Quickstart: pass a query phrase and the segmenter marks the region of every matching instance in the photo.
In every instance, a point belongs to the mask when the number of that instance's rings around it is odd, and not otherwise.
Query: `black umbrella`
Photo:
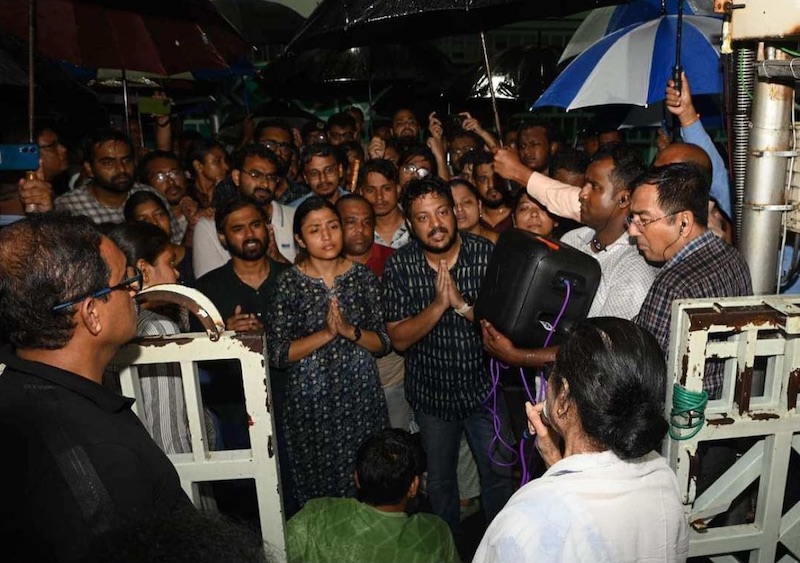
[[[313,49],[297,53],[286,53],[268,65],[260,76],[266,90],[273,95],[302,98],[312,94],[316,96],[341,96],[362,93],[372,93],[373,89],[382,89],[389,85],[412,84],[419,90],[441,91],[454,75],[452,64],[442,52],[428,42],[403,45],[377,45],[369,47],[355,47],[341,50],[325,49]]]
[[[483,64],[476,65],[461,76],[452,86],[449,91],[451,97],[461,99],[490,98],[489,85],[493,85],[497,99],[518,100],[536,100],[558,74],[557,64],[559,53],[552,47],[533,45],[512,47],[491,58],[492,79],[490,79]]]
[[[480,32],[484,51],[484,61],[488,75],[492,76],[483,31],[512,22],[563,16],[603,6],[617,4],[620,0],[564,0],[560,1],[508,0],[323,0],[309,17],[306,23],[287,48],[289,52],[319,47],[344,48],[353,46],[403,42],[407,38],[414,40],[476,32]],[[490,88],[498,133],[501,128],[494,98],[494,89]]]
[[[215,7],[242,35],[251,44],[285,44],[293,37],[304,23],[305,18],[291,8],[280,3],[267,0],[211,0]]]

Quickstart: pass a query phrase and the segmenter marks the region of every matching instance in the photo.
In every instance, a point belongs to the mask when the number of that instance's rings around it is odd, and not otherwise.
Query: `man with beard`
[[[231,178],[237,189],[237,197],[251,202],[263,210],[266,217],[266,227],[270,235],[267,250],[272,259],[281,262],[290,262],[294,260],[296,251],[292,228],[294,209],[274,201],[275,189],[278,183],[279,160],[274,153],[261,144],[252,144],[244,147],[235,154]],[[209,218],[201,218],[195,226],[193,259],[195,276],[198,278],[226,263],[230,258],[229,249],[225,249],[220,239],[218,227]]]
[[[507,203],[506,197],[502,190],[506,182],[496,174],[494,170],[493,157],[491,153],[480,151],[473,156],[473,181],[479,192],[482,204],[482,215],[480,221],[483,228],[499,233],[513,227],[513,216],[511,207]]]
[[[409,231],[398,203],[399,194],[398,179],[398,170],[389,160],[381,159],[374,159],[367,162],[362,166],[359,176],[358,187],[361,194],[370,204],[374,210],[375,216],[374,240],[379,245],[396,249],[406,245],[409,240]]]
[[[124,221],[124,205],[130,194],[136,191],[147,190],[157,194],[167,203],[163,196],[149,186],[135,183],[133,174],[135,166],[133,146],[129,138],[121,132],[110,130],[104,130],[96,133],[87,140],[84,149],[84,170],[90,180],[87,184],[56,198],[54,203],[56,211],[62,211],[73,215],[86,216],[96,224],[109,223],[120,223]],[[180,243],[186,228],[182,229],[175,219],[171,216],[173,243]]]
[[[305,181],[311,189],[311,193],[293,201],[289,205],[295,209],[312,195],[316,195],[335,204],[338,198],[349,193],[341,187],[343,168],[338,162],[336,152],[333,146],[329,144],[311,144],[302,151],[300,163]]]
[[[459,522],[459,494],[456,471],[461,433],[465,433],[480,473],[482,505],[490,522],[512,494],[508,468],[492,464],[490,450],[495,435],[492,418],[482,404],[491,389],[491,383],[479,333],[475,328],[472,304],[477,297],[493,248],[487,239],[457,231],[452,192],[441,179],[431,176],[409,182],[402,195],[402,206],[414,239],[388,259],[384,272],[387,329],[396,350],[405,353],[406,397],[414,410],[427,458],[428,478],[427,488],[434,512],[448,523],[459,546],[462,539]],[[503,417],[505,405],[501,397],[497,407]],[[500,451],[491,454],[496,460],[504,457]]]
[[[253,138],[273,152],[278,158],[279,165],[278,174],[280,178],[275,191],[274,201],[283,204],[287,204],[309,193],[308,187],[302,183],[293,181],[288,177],[292,159],[294,146],[291,127],[284,120],[278,119],[270,119],[259,122]]]
[[[392,136],[397,140],[399,144],[408,146],[419,142],[419,138],[420,128],[419,123],[413,111],[407,108],[400,108],[393,114],[391,128]]]
[[[246,331],[263,329],[263,319],[267,309],[268,289],[272,287],[280,272],[288,268],[289,264],[278,262],[267,255],[269,240],[268,230],[269,220],[265,207],[243,197],[225,202],[217,210],[215,220],[219,241],[230,253],[231,260],[199,278],[194,286],[211,299],[223,317],[227,330]]]

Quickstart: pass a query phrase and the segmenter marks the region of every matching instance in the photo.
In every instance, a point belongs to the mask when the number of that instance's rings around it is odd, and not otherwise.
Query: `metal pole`
[[[29,0],[29,16],[28,37],[29,41],[28,56],[28,118],[29,140],[30,144],[34,142],[35,120],[35,70],[34,55],[36,42],[35,38],[36,20],[36,0]]]
[[[123,68],[121,71],[121,76],[123,92],[124,116],[124,131],[128,137],[130,137],[129,108],[128,86],[126,70]]]
[[[747,159],[741,233],[739,241],[740,249],[750,268],[755,294],[767,294],[776,292],[779,276],[782,217],[785,210],[785,190],[787,178],[787,162],[792,144],[791,114],[793,110],[794,96],[793,83],[759,79],[755,86]],[[759,44],[759,60],[784,59],[788,57],[777,49]]]
[[[503,137],[501,125],[493,83],[493,77],[489,60],[485,32],[481,30],[480,36],[484,60],[485,69],[488,80],[488,84],[494,116],[496,129],[499,139],[500,146],[502,147],[502,141]]]

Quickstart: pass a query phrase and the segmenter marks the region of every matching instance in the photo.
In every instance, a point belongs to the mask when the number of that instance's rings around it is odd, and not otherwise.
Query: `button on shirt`
[[[449,308],[429,333],[405,352],[406,380],[406,397],[414,409],[445,420],[463,419],[480,407],[490,388],[490,381],[478,327]],[[430,267],[419,243],[415,239],[387,260],[383,279],[388,322],[397,322],[417,315],[434,300],[437,271]],[[484,238],[461,232],[461,246],[458,257],[450,273],[462,296],[472,303],[476,300],[494,246]]]
[[[594,252],[591,244],[596,231],[589,227],[581,227],[564,234],[561,241],[596,259],[601,267],[601,279],[587,317],[612,316],[625,319],[632,319],[638,313],[658,271],[646,262],[627,233],[623,233],[618,239],[599,252]]]
[[[638,325],[650,331],[657,339],[665,355],[669,353],[672,304],[675,299],[746,296],[753,294],[749,268],[738,250],[728,245],[710,231],[706,231],[685,246],[663,266],[655,279],[635,320]],[[710,360],[706,364],[704,387],[712,399],[719,397],[724,376],[724,361]]]

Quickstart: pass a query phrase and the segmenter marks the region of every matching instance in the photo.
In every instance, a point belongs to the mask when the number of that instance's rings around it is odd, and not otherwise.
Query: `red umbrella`
[[[227,68],[228,62],[245,54],[249,46],[207,0],[173,0],[157,2],[149,0],[36,0],[36,50],[43,55],[55,59],[64,60],[83,67],[133,70],[168,75],[199,69]],[[0,28],[22,39],[28,39],[28,3],[17,0],[0,0]]]

